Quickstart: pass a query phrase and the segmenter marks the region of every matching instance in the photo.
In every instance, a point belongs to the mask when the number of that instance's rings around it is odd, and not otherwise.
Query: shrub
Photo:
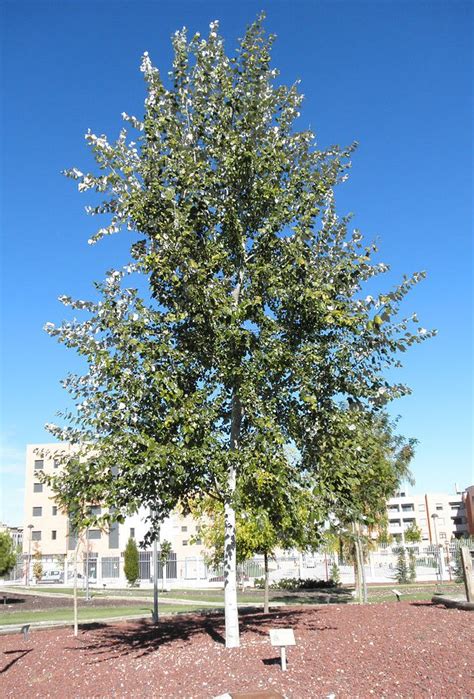
[[[139,552],[135,540],[131,538],[128,541],[124,554],[124,572],[127,580],[130,586],[134,586],[139,578]]]
[[[0,577],[7,575],[15,566],[17,556],[15,552],[12,537],[6,532],[2,532],[0,535]]]

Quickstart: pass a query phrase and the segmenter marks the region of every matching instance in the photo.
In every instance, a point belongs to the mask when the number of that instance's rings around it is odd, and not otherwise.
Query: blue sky
[[[417,491],[448,490],[473,483],[472,446],[472,3],[468,2],[321,2],[287,1],[191,2],[86,2],[5,2],[1,4],[2,46],[2,260],[1,451],[2,519],[16,525],[22,521],[25,444],[51,440],[43,427],[68,400],[58,381],[75,365],[75,356],[55,343],[41,330],[46,321],[60,322],[67,312],[56,299],[61,294],[87,298],[94,279],[101,279],[106,269],[124,261],[124,241],[117,235],[93,247],[86,245],[97,221],[83,213],[88,200],[59,172],[68,167],[88,168],[88,156],[83,137],[88,128],[115,137],[121,127],[121,111],[141,116],[144,94],[142,77],[137,67],[145,49],[164,73],[170,68],[170,35],[183,26],[205,33],[211,20],[218,19],[229,50],[262,8],[267,12],[267,28],[279,36],[274,49],[274,64],[287,84],[300,77],[305,100],[298,125],[314,129],[321,147],[358,141],[349,182],[337,189],[338,212],[355,212],[354,223],[368,239],[378,238],[381,259],[391,265],[391,271],[381,283],[386,289],[414,270],[427,270],[428,278],[407,298],[405,312],[417,311],[423,326],[438,329],[439,336],[405,354],[398,379],[411,385],[413,394],[390,407],[393,414],[402,416],[399,431],[420,441],[413,467]]]

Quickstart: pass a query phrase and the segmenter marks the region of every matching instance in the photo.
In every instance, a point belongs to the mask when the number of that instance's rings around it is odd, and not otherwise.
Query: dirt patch
[[[72,610],[73,602],[72,597],[50,596],[43,596],[25,595],[10,593],[5,593],[6,603],[0,600],[0,614],[16,613],[20,611],[36,611],[67,608]],[[78,608],[98,608],[118,606],[137,606],[137,602],[133,600],[122,599],[118,602],[117,600],[97,596],[88,601],[78,596]]]
[[[229,650],[223,644],[224,622],[222,615],[187,615],[161,621],[157,627],[148,622],[132,622],[110,625],[95,624],[82,629],[76,640],[69,629],[32,632],[26,643],[18,634],[0,637],[3,661],[2,697],[17,697],[19,690],[23,698],[159,697],[169,699],[207,699],[228,692],[274,689],[287,697],[321,699],[331,694],[338,698],[448,697],[454,699],[474,696],[472,681],[472,614],[426,604],[401,602],[383,605],[357,606],[341,605],[307,608],[280,609],[267,615],[251,613],[241,615],[241,648]],[[271,647],[268,636],[269,628],[290,627],[294,628],[297,646],[288,651],[288,672],[281,673],[278,650]]]

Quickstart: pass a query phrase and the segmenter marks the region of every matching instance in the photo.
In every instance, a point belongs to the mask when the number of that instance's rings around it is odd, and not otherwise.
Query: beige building
[[[437,493],[429,493],[421,495],[410,495],[402,492],[388,501],[387,510],[389,525],[389,533],[399,540],[404,540],[404,532],[413,522],[422,530],[422,542],[430,544],[441,544],[456,538],[460,538],[469,533],[467,519],[465,503],[462,492],[453,494]]]
[[[39,474],[44,472],[59,473],[60,461],[53,455],[68,448],[60,444],[28,444],[26,458],[23,552],[30,563],[29,568],[31,577],[32,561],[35,552],[41,552],[43,570],[46,578],[50,572],[62,572],[66,580],[71,574],[72,558],[77,542],[76,536],[70,531],[67,514],[62,511],[55,502],[51,490],[39,481]],[[113,524],[109,530],[90,527],[81,541],[79,550],[80,570],[88,568],[91,579],[119,582],[124,582],[123,571],[123,553],[129,538],[134,538],[139,545],[147,530],[145,510],[127,518],[124,524]],[[198,523],[191,517],[183,517],[176,511],[160,527],[160,540],[172,543],[172,552],[166,573],[167,579],[178,578],[192,580],[203,578],[206,572],[202,558],[204,551],[198,536]],[[147,581],[151,576],[151,550],[140,550],[140,568],[142,580]],[[93,506],[97,514],[101,513],[101,506]]]

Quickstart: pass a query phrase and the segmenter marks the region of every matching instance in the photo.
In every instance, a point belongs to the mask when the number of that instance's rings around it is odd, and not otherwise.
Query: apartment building
[[[61,466],[54,454],[69,448],[57,443],[53,444],[35,444],[27,446],[26,460],[23,551],[30,563],[30,571],[35,552],[41,553],[43,570],[62,570],[70,568],[77,541],[75,534],[70,530],[67,514],[63,512],[54,501],[53,494],[46,484],[41,483],[38,477],[41,472],[57,473]],[[123,552],[130,537],[135,539],[139,545],[148,529],[146,521],[147,512],[143,510],[127,518],[124,524],[113,523],[109,529],[89,528],[85,534],[80,549],[80,565],[88,568],[90,578],[105,580],[123,578]],[[175,512],[160,526],[160,541],[170,541],[172,549],[166,577],[195,578],[203,574],[202,558],[204,551],[200,541],[198,523],[191,517],[183,517],[179,512]],[[151,578],[151,550],[140,550],[140,568],[142,580]],[[101,514],[101,506],[92,507],[96,514]]]
[[[464,504],[468,530],[470,536],[474,536],[474,485],[467,488],[463,494],[463,502]]]
[[[428,493],[421,495],[411,495],[401,491],[387,502],[387,511],[389,523],[389,533],[399,540],[404,542],[404,533],[407,528],[414,523],[422,530],[422,541],[430,544],[443,543],[454,538],[461,538],[469,533],[468,523],[465,499],[462,492],[453,494],[437,493]]]

